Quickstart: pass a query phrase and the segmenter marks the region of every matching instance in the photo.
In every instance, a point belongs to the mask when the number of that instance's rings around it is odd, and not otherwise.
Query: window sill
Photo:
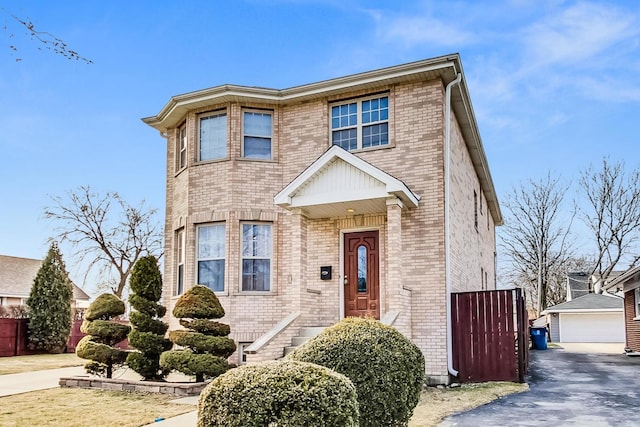
[[[206,160],[202,161],[198,161],[194,162],[194,166],[206,165],[207,164],[216,163],[225,162],[230,160],[230,157],[226,156],[226,157],[219,158]]]
[[[634,321],[640,321],[640,316],[637,316],[632,319]]]
[[[278,161],[274,159],[264,159],[252,158],[242,157],[238,157],[237,160],[242,161],[252,162],[267,163],[278,163]]]
[[[271,291],[241,291],[236,294],[238,296],[274,296],[278,295],[275,292]]]

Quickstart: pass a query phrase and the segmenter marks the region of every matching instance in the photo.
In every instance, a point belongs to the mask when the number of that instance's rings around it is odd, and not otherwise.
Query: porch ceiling
[[[274,198],[275,204],[288,209],[300,209],[308,218],[323,218],[386,212],[386,202],[390,199],[399,199],[404,206],[411,208],[418,206],[419,198],[403,182],[337,146],[333,146],[328,150],[279,193]]]

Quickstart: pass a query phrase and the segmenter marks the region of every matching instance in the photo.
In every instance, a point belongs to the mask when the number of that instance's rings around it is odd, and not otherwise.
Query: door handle
[[[348,278],[345,274],[343,281],[343,284],[346,285],[348,284]]]

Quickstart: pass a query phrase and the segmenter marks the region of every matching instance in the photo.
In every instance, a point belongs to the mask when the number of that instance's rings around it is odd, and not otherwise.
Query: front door
[[[380,319],[379,294],[379,274],[378,231],[360,232],[344,234],[344,291],[345,317],[352,316],[370,316],[376,319]]]

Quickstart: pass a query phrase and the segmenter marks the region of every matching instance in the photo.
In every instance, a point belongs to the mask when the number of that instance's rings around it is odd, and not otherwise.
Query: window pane
[[[365,246],[359,246],[357,250],[358,280],[358,285],[357,292],[367,292],[367,250]]]
[[[263,224],[243,224],[243,238],[242,253],[243,257],[262,257],[267,258],[271,257],[271,225]]]
[[[209,260],[207,261],[198,261],[198,284],[204,285],[214,291],[224,291],[224,260]]]
[[[363,128],[363,148],[370,147],[381,145],[388,145],[388,123],[383,123],[381,124],[368,126]]]
[[[198,228],[198,259],[209,258],[224,258],[225,254],[225,229],[224,225],[215,225],[213,226],[204,226]]]
[[[355,126],[357,123],[357,103],[352,103],[350,104],[346,104],[339,106],[332,107],[331,114],[332,112],[332,129],[343,127]]]
[[[243,262],[242,291],[270,291],[270,260],[266,259],[244,259]]]
[[[220,114],[222,115],[209,116],[200,118],[200,136],[199,159],[201,161],[213,159],[222,158],[226,156],[226,114]]]
[[[245,137],[244,153],[244,157],[248,158],[265,159],[271,159],[271,140],[266,138],[252,137]]]
[[[346,129],[348,130],[334,131],[332,134],[332,142],[334,145],[338,145],[347,150],[353,150],[357,149],[357,129]]]

